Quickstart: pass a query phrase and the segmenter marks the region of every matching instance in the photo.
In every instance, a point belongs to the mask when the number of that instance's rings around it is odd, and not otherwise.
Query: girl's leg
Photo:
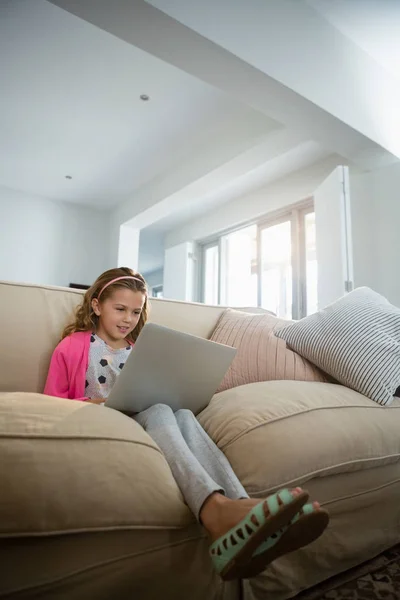
[[[175,412],[175,417],[182,435],[191,452],[214,481],[218,482],[225,491],[226,496],[231,499],[249,498],[249,497],[233,470],[227,458],[208,435],[197,420],[192,411],[186,409],[182,409]]]
[[[289,492],[290,497],[285,499],[276,494],[260,504],[258,500],[248,498],[235,478],[228,461],[222,461],[219,452],[216,457],[213,446],[207,441],[206,433],[194,423],[192,416],[187,415],[185,411],[176,417],[168,406],[159,404],[153,406],[134,417],[157,443],[163,452],[175,479],[183,494],[186,502],[196,517],[203,525],[214,542],[211,548],[215,567],[224,579],[256,576],[276,557],[305,545],[320,535],[326,526],[329,519],[325,513],[321,522],[321,512],[317,503],[310,509],[316,512],[313,519],[318,521],[310,535],[305,521],[300,529],[300,534],[294,532],[288,543],[271,554],[272,539],[285,541],[282,527],[288,527],[287,532],[291,531],[290,522],[307,501],[308,494],[297,488]],[[225,497],[225,490],[214,481],[201,462],[217,474],[222,473],[224,468],[228,469],[227,483],[237,498],[232,499]],[[177,418],[189,442],[202,462],[193,454],[179,428]],[[263,546],[264,539],[268,537],[266,550]],[[233,533],[229,532],[234,527],[240,527]],[[282,494],[288,495],[288,491],[284,490]],[[259,547],[260,554],[254,554]]]
[[[171,469],[173,475],[184,497],[187,504],[197,519],[200,520],[200,511],[207,498],[217,492],[225,495],[225,490],[215,482],[189,448],[180,430],[174,414],[171,408],[165,405],[157,404],[133,417],[148,433],[158,445],[162,451]]]

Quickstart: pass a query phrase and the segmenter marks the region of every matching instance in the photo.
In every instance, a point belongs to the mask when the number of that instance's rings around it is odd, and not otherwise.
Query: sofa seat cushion
[[[0,471],[2,486],[0,497],[0,536],[34,535],[139,528],[145,529],[178,528],[194,522],[159,448],[136,422],[116,411],[100,406],[69,400],[58,399],[31,393],[2,393],[0,397]]]
[[[302,484],[313,478],[320,478],[343,473],[364,471],[369,478],[372,469],[400,461],[400,401],[395,400],[390,407],[382,407],[359,393],[340,385],[314,382],[280,381],[271,381],[241,386],[215,395],[208,407],[199,416],[199,421],[227,456],[240,480],[250,494],[261,495],[281,487]]]

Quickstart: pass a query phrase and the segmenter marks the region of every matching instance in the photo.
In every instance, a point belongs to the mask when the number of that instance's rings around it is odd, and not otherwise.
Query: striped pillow
[[[250,314],[228,308],[221,316],[211,337],[212,341],[228,345],[238,349],[237,353],[217,392],[250,383],[274,380],[326,381],[325,376],[316,367],[300,356],[286,347],[286,343],[274,335],[275,328],[289,322],[269,314]]]
[[[322,369],[343,384],[363,394],[381,405],[389,405],[400,383],[400,310],[391,304],[382,296],[366,287],[360,287],[324,309],[276,332],[277,336],[286,341],[290,347]]]

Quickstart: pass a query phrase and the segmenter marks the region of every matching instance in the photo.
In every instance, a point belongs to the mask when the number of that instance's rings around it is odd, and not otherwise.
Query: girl
[[[212,541],[210,555],[216,569],[223,579],[245,578],[257,575],[275,558],[308,544],[319,536],[328,524],[329,516],[317,503],[306,504],[309,495],[300,488],[280,491],[261,502],[249,498],[227,459],[205,432],[191,411],[179,410],[174,414],[169,406],[157,404],[133,417],[145,429],[162,450],[187,504],[195,516],[207,531]],[[48,395],[99,404],[104,403],[111,389],[148,317],[148,295],[145,281],[141,275],[127,268],[110,269],[102,274],[85,294],[82,304],[78,307],[75,320],[63,330],[62,340],[53,353],[44,393]]]

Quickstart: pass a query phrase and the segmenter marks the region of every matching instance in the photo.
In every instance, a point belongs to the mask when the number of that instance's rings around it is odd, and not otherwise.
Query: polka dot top
[[[86,373],[85,392],[85,396],[89,398],[107,398],[114,384],[128,357],[131,350],[131,345],[121,349],[114,349],[109,346],[99,337],[95,334],[91,335],[90,342],[88,368]]]

